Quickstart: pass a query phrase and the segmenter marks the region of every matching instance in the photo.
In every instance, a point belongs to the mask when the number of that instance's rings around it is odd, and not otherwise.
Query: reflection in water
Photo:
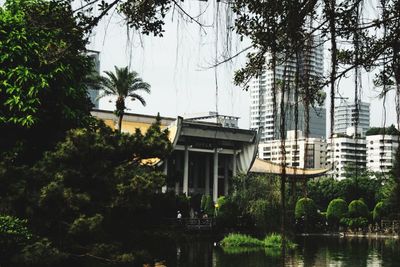
[[[298,245],[297,249],[286,255],[284,261],[286,266],[336,266],[345,267],[364,266],[373,267],[377,266],[394,267],[400,266],[400,245],[398,240],[393,240],[357,238],[302,237],[295,240]],[[198,267],[247,267],[282,266],[282,260],[279,253],[273,253],[263,250],[253,250],[235,251],[225,251],[219,247],[214,247],[212,242],[204,241],[196,242],[195,241],[178,244],[169,244],[166,246],[157,244],[162,247],[151,252],[159,259],[162,259],[167,267],[183,266]]]

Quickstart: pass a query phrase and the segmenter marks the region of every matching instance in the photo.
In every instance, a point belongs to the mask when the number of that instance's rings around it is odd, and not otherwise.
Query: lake
[[[273,251],[249,251],[238,254],[228,253],[218,246],[214,246],[214,242],[210,241],[199,241],[185,242],[178,244],[172,242],[167,244],[155,244],[151,246],[152,255],[156,256],[158,260],[164,263],[159,266],[176,267],[233,267],[238,266],[242,267],[281,266],[338,266],[342,267],[369,266],[391,266],[396,267],[400,266],[400,245],[399,240],[393,239],[342,238],[336,237],[317,237],[299,237],[294,240],[298,245],[297,249],[287,254],[284,260],[280,257],[279,252]]]

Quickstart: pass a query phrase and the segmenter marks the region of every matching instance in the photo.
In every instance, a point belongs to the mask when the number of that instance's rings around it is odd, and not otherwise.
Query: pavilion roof
[[[318,169],[308,169],[292,167],[287,166],[285,167],[279,164],[272,163],[272,162],[256,158],[249,172],[255,173],[274,174],[278,175],[282,174],[284,167],[285,169],[285,175],[293,177],[302,177],[309,178],[321,176],[330,170],[330,168]]]

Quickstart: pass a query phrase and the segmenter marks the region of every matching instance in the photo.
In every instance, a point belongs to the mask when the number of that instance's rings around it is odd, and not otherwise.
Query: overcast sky
[[[244,55],[238,58],[233,62],[219,67],[217,73],[217,84],[214,70],[205,68],[215,62],[216,43],[218,43],[219,57],[225,48],[227,31],[225,28],[227,19],[224,10],[227,5],[221,4],[218,23],[215,18],[216,2],[191,2],[185,1],[185,5],[191,14],[195,15],[207,8],[206,14],[202,16],[202,22],[209,27],[205,28],[206,33],[194,23],[185,22],[175,15],[173,20],[170,15],[166,20],[164,38],[134,35],[130,42],[127,41],[127,31],[121,17],[116,14],[110,19],[103,20],[97,29],[90,48],[100,51],[101,71],[113,70],[114,65],[121,67],[131,64],[131,69],[137,71],[144,80],[151,84],[151,95],[143,95],[147,101],[147,106],[143,108],[139,102],[128,102],[129,112],[155,115],[158,111],[163,116],[175,117],[187,114],[202,113],[216,110],[216,83],[218,87],[218,110],[220,114],[238,116],[240,127],[249,128],[249,93],[237,87],[232,84],[234,71],[242,66],[244,62]],[[371,103],[371,126],[383,126],[383,114],[382,101],[376,99],[377,93],[372,83],[373,75],[365,74],[363,78],[362,86],[363,90],[362,99]],[[386,126],[396,122],[395,115],[394,94],[387,98],[387,113]],[[339,90],[343,95],[353,99],[353,79],[342,80]],[[249,43],[240,43],[234,35],[231,39],[233,53],[247,47]],[[113,110],[114,106],[113,100],[108,98],[100,100],[100,108]],[[325,72],[329,62],[325,61]],[[329,110],[329,100],[325,105]],[[216,28],[218,24],[218,35]]]

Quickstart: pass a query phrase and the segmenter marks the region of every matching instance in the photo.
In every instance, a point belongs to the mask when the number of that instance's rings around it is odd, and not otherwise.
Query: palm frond
[[[104,97],[114,95],[114,94],[109,91],[103,91],[96,97],[96,101]]]
[[[132,98],[131,99],[132,101],[136,100],[136,99],[140,101],[143,106],[146,106],[146,102],[143,97],[137,94],[132,93],[132,94],[127,95]]]
[[[141,83],[136,83],[132,85],[129,89],[130,92],[141,91],[143,91],[149,94],[151,93],[150,85],[148,83],[144,82],[139,82]]]

